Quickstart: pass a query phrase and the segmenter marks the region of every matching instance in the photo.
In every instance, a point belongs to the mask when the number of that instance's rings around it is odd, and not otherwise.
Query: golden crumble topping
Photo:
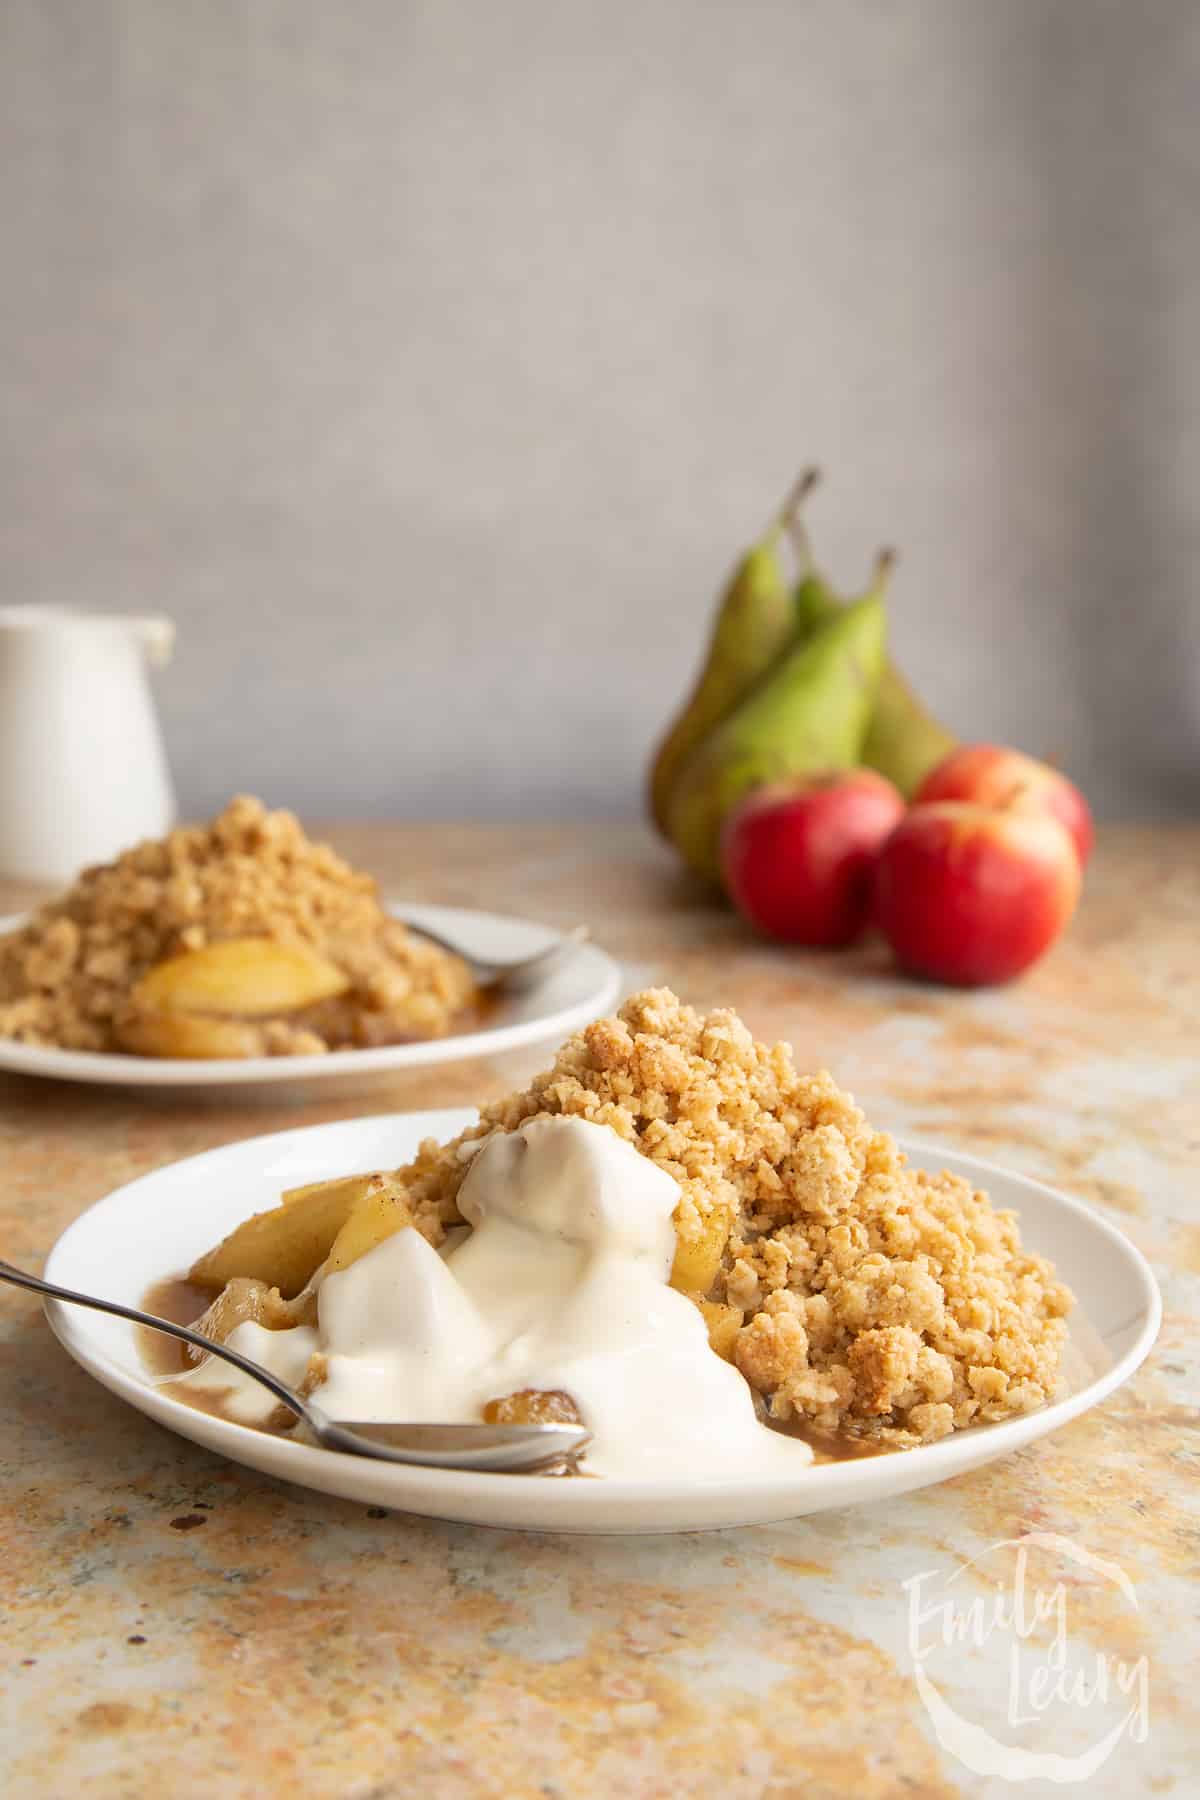
[[[511,1131],[536,1113],[566,1114],[608,1125],[678,1180],[676,1284],[691,1292],[727,1353],[777,1419],[905,1445],[937,1438],[959,1427],[1031,1410],[1052,1397],[1072,1297],[1046,1262],[1022,1249],[1014,1213],[993,1210],[987,1196],[956,1177],[913,1172],[889,1136],[875,1131],[828,1074],[798,1075],[787,1045],[760,1045],[732,1010],[698,1014],[664,988],[637,993],[614,1017],[597,1021],[572,1038],[526,1091],[483,1107],[480,1122],[445,1146],[428,1139],[413,1163],[399,1172],[418,1228],[436,1245],[459,1218],[455,1198],[475,1150],[495,1131]]]
[[[339,1047],[444,1035],[476,996],[466,964],[406,929],[381,908],[373,878],[350,867],[328,846],[311,842],[290,811],[268,811],[257,799],[236,797],[210,825],[181,828],[132,848],[112,863],[86,870],[69,891],[39,909],[21,930],[0,939],[0,1035],[35,1044],[96,1051],[135,1049],[152,1054],[312,1054]],[[315,954],[339,975],[344,991],[327,993],[315,1003],[242,1017],[235,1005],[220,1019],[173,1016],[164,1032],[161,1014],[152,1018],[132,990],[141,979],[167,961],[223,942],[265,940]]]

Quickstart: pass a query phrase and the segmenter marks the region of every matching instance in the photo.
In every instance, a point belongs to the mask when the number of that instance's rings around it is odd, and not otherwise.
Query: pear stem
[[[874,564],[872,586],[876,588],[883,588],[890,580],[899,559],[898,551],[893,547],[885,547],[878,552]]]
[[[808,497],[821,479],[821,469],[816,466],[810,466],[802,472],[793,487],[779,515],[776,529],[782,527],[787,533],[804,574],[811,573],[815,565],[815,561],[810,538],[802,517],[802,509]]]
[[[822,472],[818,466],[810,466],[803,471],[794,484],[781,511],[781,521],[786,525],[790,524],[795,516],[799,513],[809,495],[821,480]]]

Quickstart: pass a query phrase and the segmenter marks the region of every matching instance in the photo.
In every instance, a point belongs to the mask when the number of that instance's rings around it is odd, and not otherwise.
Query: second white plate
[[[109,1389],[172,1430],[238,1462],[297,1484],[371,1504],[472,1524],[550,1531],[601,1533],[659,1532],[756,1524],[893,1496],[956,1476],[1029,1443],[1097,1404],[1130,1376],[1152,1345],[1162,1312],[1156,1283],[1143,1257],[1119,1232],[1079,1201],[967,1155],[911,1143],[904,1146],[919,1166],[950,1169],[989,1191],[996,1205],[1018,1210],[1025,1243],[1051,1258],[1077,1297],[1062,1398],[1040,1411],[999,1424],[978,1427],[915,1450],[859,1460],[797,1467],[795,1477],[760,1479],[734,1471],[720,1480],[696,1481],[684,1470],[665,1481],[577,1480],[441,1471],[359,1459],[271,1436],[195,1410],[157,1388],[138,1353],[134,1327],[121,1320],[48,1301],[49,1322],[70,1354]],[[253,1138],[175,1163],[117,1190],[83,1214],[58,1241],[47,1263],[46,1279],[139,1307],[150,1285],[181,1271],[243,1218],[276,1203],[283,1187],[351,1171],[396,1166],[408,1159],[424,1137],[448,1138],[473,1119],[471,1111],[437,1111],[351,1120]]]
[[[620,989],[619,965],[595,945],[584,943],[526,991],[500,1001],[486,1026],[442,1038],[311,1056],[200,1060],[166,1059],[44,1048],[0,1038],[0,1071],[132,1089],[162,1089],[202,1092],[211,1098],[251,1097],[255,1089],[269,1089],[273,1099],[283,1097],[281,1090],[359,1091],[394,1073],[478,1057],[490,1057],[553,1041],[556,1045],[577,1028],[611,1009]],[[536,922],[450,906],[389,904],[388,911],[420,930],[422,922],[482,958],[502,960],[532,955],[560,935]],[[0,935],[20,927],[23,916],[0,918]]]

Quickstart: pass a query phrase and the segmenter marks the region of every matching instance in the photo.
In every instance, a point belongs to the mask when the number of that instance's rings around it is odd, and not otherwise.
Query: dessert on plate
[[[1054,1395],[1072,1298],[1049,1264],[1022,1247],[1016,1219],[958,1177],[917,1172],[826,1073],[798,1074],[787,1045],[761,1045],[732,1010],[697,1013],[665,989],[649,989],[572,1038],[527,1089],[484,1107],[478,1122],[445,1145],[429,1140],[405,1168],[306,1185],[243,1224],[193,1266],[187,1279],[212,1297],[198,1328],[272,1368],[342,1419],[581,1419],[593,1433],[586,1471],[639,1477],[684,1467],[709,1477],[798,1468],[813,1455],[907,1448],[1039,1407]],[[273,1430],[289,1425],[262,1389],[215,1359],[201,1358],[174,1383],[179,1396]]]
[[[0,1036],[36,1045],[154,1057],[209,1058],[301,1055],[444,1036],[464,1020],[479,997],[465,962],[409,930],[381,906],[374,880],[307,836],[294,816],[241,795],[208,825],[178,828],[161,840],[142,842],[109,864],[86,869],[68,891],[39,908],[20,928],[0,938]]]

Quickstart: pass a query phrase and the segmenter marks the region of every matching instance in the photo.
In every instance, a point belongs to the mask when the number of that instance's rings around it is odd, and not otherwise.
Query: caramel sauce
[[[141,1309],[155,1314],[173,1323],[193,1326],[213,1300],[212,1294],[182,1277],[172,1277],[154,1284],[141,1299]],[[177,1375],[193,1366],[187,1346],[181,1341],[140,1325],[137,1329],[138,1349],[145,1367],[156,1376]]]
[[[795,1419],[781,1421],[766,1417],[761,1409],[758,1416],[767,1428],[808,1444],[813,1453],[813,1465],[870,1458],[897,1453],[901,1447],[873,1439],[858,1437],[848,1433],[825,1431]]]
[[[190,1359],[189,1345],[145,1326],[137,1326],[138,1351],[146,1368],[155,1377],[159,1390],[197,1410],[225,1419],[231,1418],[222,1405],[226,1390],[204,1390],[170,1381],[169,1377],[181,1375],[195,1366]],[[142,1297],[141,1308],[175,1323],[193,1326],[207,1309],[213,1298],[213,1294],[181,1277],[172,1277],[152,1285]]]

